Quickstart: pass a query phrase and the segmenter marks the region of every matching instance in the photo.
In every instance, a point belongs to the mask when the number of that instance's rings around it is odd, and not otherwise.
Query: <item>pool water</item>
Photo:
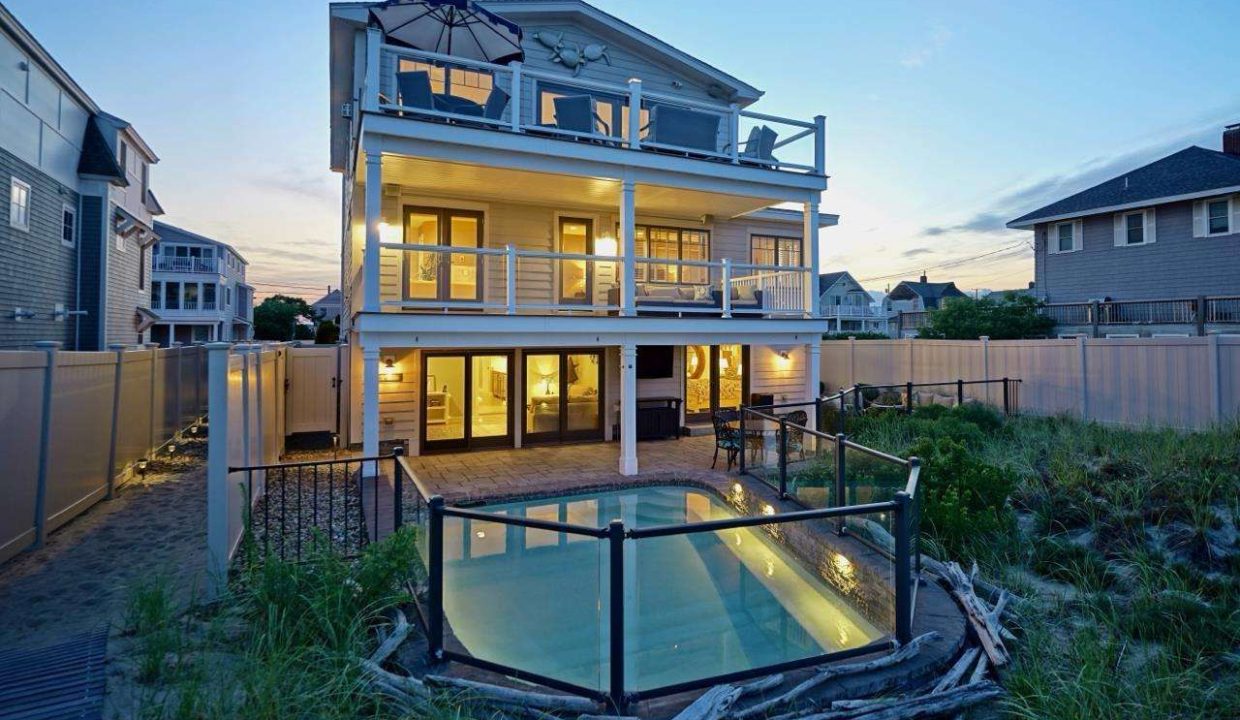
[[[884,635],[759,527],[631,540],[624,542],[626,682],[629,689],[643,690],[865,645]],[[591,688],[606,689],[609,675],[608,541],[594,538],[449,517],[445,519],[444,605],[454,637],[471,655]],[[618,517],[630,528],[737,517],[735,512],[711,493],[682,487],[658,486],[490,506],[485,511],[599,527]]]

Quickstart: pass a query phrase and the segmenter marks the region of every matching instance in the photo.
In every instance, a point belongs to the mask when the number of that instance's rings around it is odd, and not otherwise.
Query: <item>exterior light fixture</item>
[[[615,237],[605,236],[596,238],[595,245],[595,254],[600,256],[615,257],[618,255],[618,243]]]
[[[775,515],[775,510],[772,505],[768,504],[764,504],[762,508],[762,514],[768,516]]]
[[[142,459],[137,462],[137,469],[139,473],[145,475],[148,466],[148,462],[146,459]]]
[[[396,370],[394,356],[389,356],[384,359],[383,365],[380,370],[379,378],[380,382],[401,382],[404,374]]]

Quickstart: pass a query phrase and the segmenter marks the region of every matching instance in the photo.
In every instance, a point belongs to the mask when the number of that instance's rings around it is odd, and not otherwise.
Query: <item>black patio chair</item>
[[[715,450],[711,468],[716,468],[719,449],[725,450],[726,456],[727,470],[730,470],[743,446],[740,430],[735,424],[739,419],[739,413],[734,410],[719,410],[712,413],[712,421],[715,437]]]
[[[787,441],[786,446],[788,455],[796,452],[801,460],[805,460],[804,439],[804,432],[803,428],[807,427],[808,417],[806,410],[794,410],[783,416],[787,423]]]

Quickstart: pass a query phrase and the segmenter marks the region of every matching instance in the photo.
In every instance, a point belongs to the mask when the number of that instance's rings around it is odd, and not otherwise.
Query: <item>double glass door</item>
[[[482,302],[482,280],[483,256],[468,251],[483,247],[483,214],[476,211],[419,207],[406,207],[404,218],[404,244],[434,246],[466,251],[431,250],[405,252],[404,283],[405,300],[433,300],[447,302]]]
[[[747,348],[741,345],[691,345],[685,347],[685,412],[688,419],[698,420],[707,419],[714,410],[740,408],[747,393],[748,383],[745,373],[748,357]]]
[[[423,446],[426,450],[449,449],[511,445],[513,436],[511,402],[513,383],[511,372],[513,358],[510,352],[479,351],[462,353],[428,353],[423,364],[422,430]]]
[[[523,369],[524,384],[523,443],[552,442],[580,439],[601,439],[603,431],[603,353],[596,350],[531,352],[525,354]]]

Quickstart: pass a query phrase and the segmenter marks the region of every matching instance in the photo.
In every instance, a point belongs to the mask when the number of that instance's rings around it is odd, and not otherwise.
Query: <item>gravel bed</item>
[[[267,494],[256,503],[251,518],[251,529],[256,552],[288,560],[304,559],[311,550],[316,537],[329,539],[333,548],[351,554],[363,547],[367,538],[356,465],[325,465],[268,472],[267,478]],[[286,458],[291,463],[296,459]]]

